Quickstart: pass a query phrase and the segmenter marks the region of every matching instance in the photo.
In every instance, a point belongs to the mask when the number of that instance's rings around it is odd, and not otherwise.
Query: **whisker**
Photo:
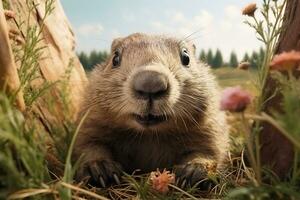
[[[181,107],[181,108],[183,112],[186,116],[187,117],[190,119],[192,120],[190,121],[193,121],[195,125],[200,126],[200,125],[192,115],[192,114],[187,111],[184,107]]]
[[[206,117],[207,117],[211,120],[216,124],[221,124],[220,121],[219,122],[216,118],[212,118],[211,115],[210,117],[208,113],[204,111],[200,108],[193,104],[194,103],[187,99],[182,99],[181,102],[185,104],[189,104],[187,105],[191,106],[197,110],[201,112],[201,114],[202,114]]]
[[[158,132],[157,130],[154,130],[157,141],[158,146],[160,143]]]
[[[198,29],[197,29],[193,32],[182,39],[181,40],[180,42],[183,42],[184,41],[193,35],[197,33],[198,33],[203,30],[203,27],[202,27]]]
[[[181,111],[180,113],[179,111],[180,117],[182,113],[186,118],[190,118],[188,113],[185,111],[184,110],[181,106]],[[185,134],[184,137],[188,137],[189,139],[193,139],[191,135],[189,134]],[[185,122],[184,117],[181,117],[181,118],[185,124]],[[183,138],[182,141],[184,142]],[[187,131],[188,133],[188,130]]]
[[[202,34],[198,36],[190,39],[186,41],[189,42],[194,41],[198,39],[203,37],[205,35],[203,34]]]
[[[184,119],[182,115],[181,116],[181,112],[178,112],[178,114],[181,120],[185,127],[186,131],[188,131],[188,128]]]

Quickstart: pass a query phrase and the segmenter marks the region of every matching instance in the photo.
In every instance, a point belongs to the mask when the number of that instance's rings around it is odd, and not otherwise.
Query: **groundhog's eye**
[[[115,51],[114,54],[112,61],[112,63],[114,68],[120,66],[121,63],[121,59],[119,51]]]
[[[182,65],[186,66],[187,68],[189,66],[190,60],[190,59],[187,49],[183,48],[181,51],[181,56],[180,54],[181,58],[181,61]]]

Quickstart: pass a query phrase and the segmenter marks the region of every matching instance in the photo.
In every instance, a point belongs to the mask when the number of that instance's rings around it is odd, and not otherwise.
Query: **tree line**
[[[210,48],[208,51],[202,50],[200,52],[199,59],[204,62],[211,66],[212,68],[229,67],[236,67],[242,62],[249,62],[249,63],[251,67],[252,68],[256,69],[260,63],[261,63],[264,56],[265,52],[263,48],[261,48],[257,51],[254,51],[251,53],[246,52],[243,57],[243,58],[239,60],[237,55],[233,50],[231,53],[228,61],[224,61],[222,53],[218,48],[214,53]]]
[[[103,62],[107,59],[109,55],[107,51],[99,51],[93,50],[88,54],[84,52],[79,52],[81,53],[77,54],[80,61],[86,71],[88,71],[92,70],[95,65]]]
[[[261,47],[258,51],[254,51],[251,53],[245,53],[242,59],[239,60],[237,55],[233,50],[231,53],[228,61],[224,60],[222,52],[218,49],[215,52],[211,49],[206,50],[208,51],[202,50],[200,51],[199,60],[206,63],[212,67],[212,68],[229,67],[236,67],[238,66],[240,62],[249,62],[251,67],[251,68],[256,69],[259,64],[260,63],[261,63],[264,56],[264,51]],[[79,60],[80,60],[83,66],[86,71],[90,71],[95,65],[103,62],[108,58],[109,54],[107,51],[96,51],[94,50],[89,53],[82,52],[78,53]]]

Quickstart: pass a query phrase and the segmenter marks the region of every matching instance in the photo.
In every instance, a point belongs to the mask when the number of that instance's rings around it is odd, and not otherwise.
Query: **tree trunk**
[[[289,171],[292,165],[293,161],[294,152],[293,151],[293,145],[276,129],[271,125],[267,123],[263,123],[263,129],[261,135],[261,141],[262,145],[261,150],[261,154],[262,164],[269,166],[279,177],[283,178]],[[283,31],[281,34],[275,54],[278,54],[285,51],[295,50],[300,51],[300,0],[288,0],[283,23]],[[270,114],[271,110],[280,112],[281,95],[277,94],[276,96],[266,103],[265,112]],[[278,87],[277,82],[270,77],[268,77],[267,83],[265,89],[268,97],[274,92],[276,87]]]
[[[0,0],[0,89],[7,83],[10,89],[14,91],[20,87],[20,81],[22,76],[18,77],[18,70],[22,71],[20,57],[28,54],[27,58],[29,63],[28,66],[37,66],[34,71],[39,75],[28,82],[29,86],[23,89],[24,96],[20,91],[17,100],[20,110],[24,111],[25,106],[23,98],[27,107],[23,115],[37,128],[37,132],[41,137],[46,138],[49,142],[47,159],[49,168],[57,175],[61,175],[63,167],[60,167],[59,162],[55,156],[55,148],[53,148],[53,137],[48,137],[57,134],[63,136],[69,133],[71,121],[76,118],[83,89],[87,81],[86,75],[82,66],[75,52],[75,39],[74,34],[64,12],[59,0],[54,0],[54,10],[43,20],[46,11],[45,4],[50,0]],[[40,35],[38,44],[36,44],[37,54],[33,54],[31,50],[25,54],[25,45],[29,48],[30,41],[34,38],[28,30],[37,31]],[[25,98],[30,96],[47,84],[51,85],[34,103],[29,105]],[[5,8],[14,11],[16,17],[6,21],[4,15],[2,7],[2,3]],[[14,40],[9,40],[9,30],[13,30],[22,42],[23,39],[25,44],[14,42]],[[35,58],[34,64],[30,63]]]
[[[13,54],[9,39],[9,29],[6,23],[2,1],[0,1],[0,91],[4,90],[6,92],[11,95],[19,90],[19,92],[16,95],[16,101],[17,107],[22,111],[26,110],[25,109],[25,105],[22,92],[22,91],[18,89],[20,88],[20,81],[18,75],[17,68],[15,63]]]
[[[2,0],[16,15],[16,19],[8,21],[9,28],[18,31],[20,36],[25,40],[27,32],[26,20],[30,18],[29,26],[33,27],[36,26],[37,30],[41,31],[40,39],[42,39],[37,46],[43,48],[41,56],[38,59],[38,68],[41,76],[30,83],[33,89],[41,86],[45,81],[52,82],[60,80],[65,76],[67,71],[70,69],[68,88],[72,117],[75,117],[78,110],[80,100],[84,85],[87,81],[86,75],[82,66],[75,52],[75,36],[64,12],[59,0],[54,0],[54,9],[42,24],[42,19],[45,14],[45,6],[46,0],[33,0],[29,1],[23,0]],[[37,109],[41,112],[42,116],[51,119],[53,119],[45,109],[44,100],[48,97],[43,97],[35,105]],[[54,91],[48,92],[51,95],[57,96],[59,101],[59,93],[62,89],[58,87],[55,87]],[[2,46],[2,41],[1,40],[1,50],[8,54],[12,45]],[[12,61],[12,63],[17,66],[12,68],[15,71],[20,68],[20,62],[16,62]],[[32,11],[25,2],[35,5]],[[57,111],[61,110],[60,105],[55,105]],[[15,87],[18,87],[15,81]],[[4,58],[1,53],[1,58]]]

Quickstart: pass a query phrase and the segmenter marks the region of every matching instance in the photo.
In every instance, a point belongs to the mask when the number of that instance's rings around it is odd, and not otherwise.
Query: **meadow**
[[[255,94],[257,89],[255,86],[257,79],[257,70],[255,69],[244,70],[232,67],[225,67],[227,66],[216,69],[211,70],[215,75],[219,84],[222,88],[237,86],[238,85],[249,90]]]
[[[149,178],[150,174],[140,175],[134,175],[124,174],[122,183],[108,188],[96,188],[73,180],[77,165],[71,162],[74,141],[79,130],[83,119],[79,122],[75,123],[72,111],[70,87],[78,87],[80,83],[72,84],[71,76],[74,71],[74,62],[68,62],[67,67],[58,81],[41,81],[44,75],[41,71],[40,65],[45,47],[39,43],[43,42],[40,38],[42,31],[34,26],[25,26],[26,34],[21,48],[13,43],[13,54],[19,66],[17,71],[21,86],[14,92],[4,89],[0,94],[0,199],[60,199],[65,200],[78,199],[150,199],[247,199],[263,200],[274,199],[300,199],[300,164],[299,160],[300,140],[300,117],[300,81],[293,75],[293,71],[298,69],[300,62],[300,53],[292,51],[285,54],[275,55],[275,49],[281,29],[281,23],[283,19],[283,11],[286,1],[279,5],[277,1],[263,0],[261,10],[265,18],[262,22],[252,21],[256,7],[246,14],[250,17],[248,23],[257,33],[259,39],[263,41],[265,52],[264,57],[260,62],[257,69],[243,70],[231,67],[221,67],[213,70],[222,89],[230,87],[241,86],[238,90],[233,90],[235,96],[250,90],[246,97],[252,96],[251,101],[244,102],[239,99],[232,99],[234,104],[242,103],[242,109],[223,108],[227,113],[230,125],[231,147],[223,171],[209,170],[207,179],[210,183],[208,188],[204,190],[195,186],[183,189],[173,184],[166,185],[170,192],[163,194],[155,190]],[[285,177],[280,177],[268,167],[262,166],[259,151],[261,147],[259,137],[263,126],[263,122],[267,122],[276,128],[282,136],[289,141],[294,151],[292,165]],[[279,105],[283,112],[264,113],[265,103],[271,98],[279,92],[282,98]],[[281,85],[270,96],[266,96],[264,89],[269,75]],[[17,93],[22,90],[26,109],[22,110],[16,103]],[[39,23],[43,25],[43,21],[53,10],[51,0],[45,6],[45,15]],[[48,113],[52,121],[47,121],[46,117],[40,113]],[[35,10],[35,5],[29,4],[30,11]],[[3,3],[9,9],[8,3]],[[271,22],[275,19],[276,23]]]

